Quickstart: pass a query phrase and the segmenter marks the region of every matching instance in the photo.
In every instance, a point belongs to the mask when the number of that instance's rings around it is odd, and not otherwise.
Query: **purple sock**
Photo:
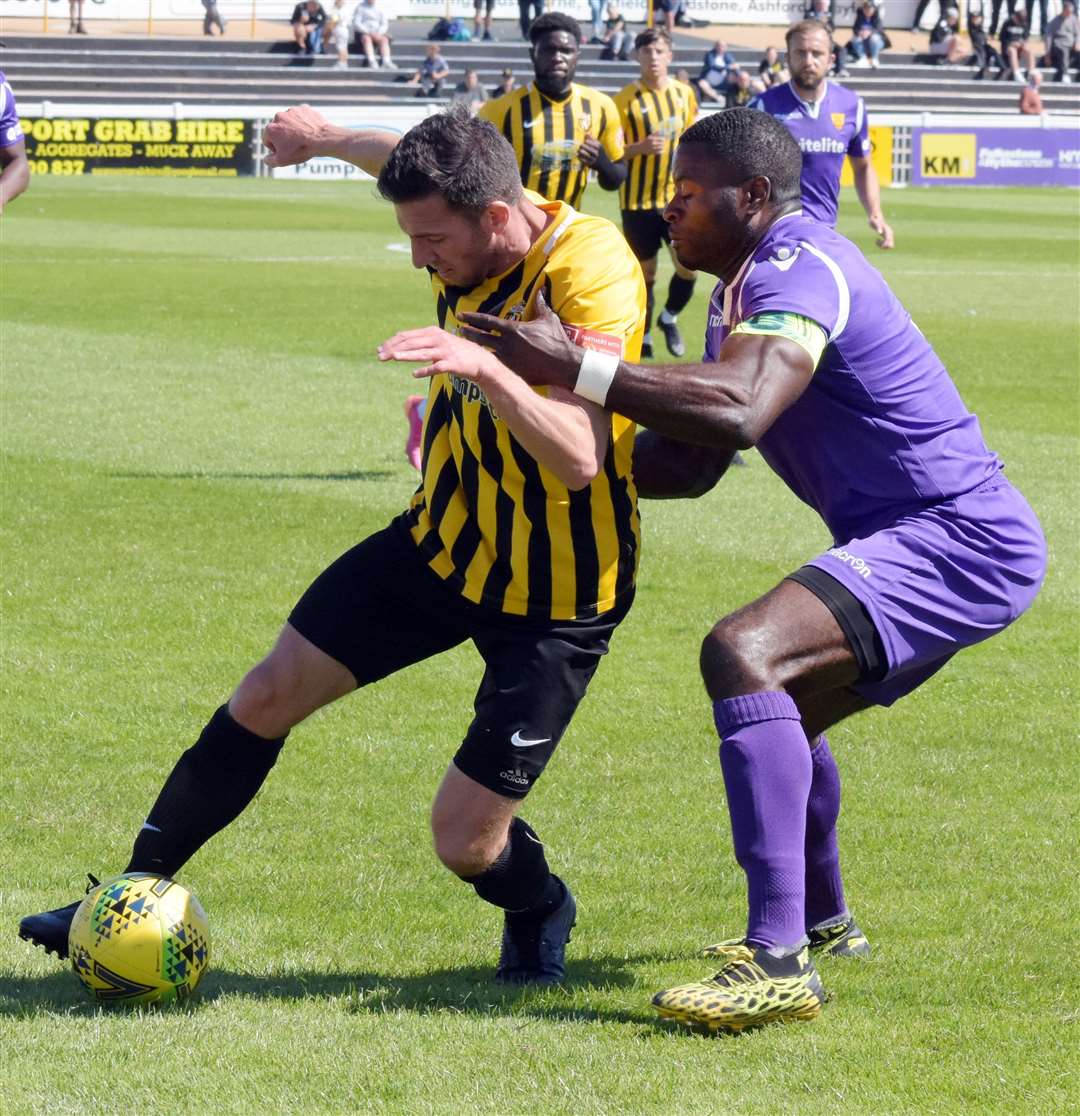
[[[841,784],[839,772],[825,736],[821,735],[816,746],[811,749],[812,778],[807,809],[805,845],[806,919],[807,929],[842,918],[848,915],[840,869],[836,825],[840,810]]]
[[[746,941],[768,948],[790,947],[804,941],[806,804],[811,786],[811,759],[797,706],[785,692],[763,692],[714,702],[714,721],[722,741],[720,752],[736,857],[747,876],[749,914]]]

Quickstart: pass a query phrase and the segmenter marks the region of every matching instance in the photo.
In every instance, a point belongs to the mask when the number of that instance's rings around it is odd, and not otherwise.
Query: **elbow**
[[[570,491],[575,492],[585,489],[597,478],[603,467],[603,458],[595,453],[583,452],[563,461],[555,472],[558,478]]]

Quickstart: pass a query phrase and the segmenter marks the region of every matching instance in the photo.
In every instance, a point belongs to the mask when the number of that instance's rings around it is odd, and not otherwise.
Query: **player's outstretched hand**
[[[305,103],[276,114],[263,131],[263,141],[269,152],[265,160],[269,167],[282,167],[302,163],[315,156],[328,154],[336,129],[319,113]]]
[[[877,245],[880,249],[891,249],[895,246],[894,235],[890,226],[885,222],[884,218],[870,218],[869,223],[873,231],[878,234]]]
[[[581,350],[571,343],[559,318],[548,306],[541,288],[537,293],[534,319],[527,322],[515,321],[480,313],[465,312],[461,314],[462,336],[492,351],[500,362],[530,384],[559,385],[571,390],[576,382],[582,355]]]
[[[380,360],[424,362],[424,366],[412,372],[415,378],[429,378],[442,373],[454,373],[463,378],[482,385],[483,381],[498,374],[499,361],[493,354],[479,345],[434,326],[402,331],[380,344],[377,351]]]

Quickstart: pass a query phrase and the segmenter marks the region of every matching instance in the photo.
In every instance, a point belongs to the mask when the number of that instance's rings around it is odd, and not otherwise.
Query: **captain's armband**
[[[791,312],[776,311],[759,313],[735,326],[731,332],[782,337],[799,345],[810,355],[813,367],[816,368],[828,342],[827,332],[816,322],[804,316]]]

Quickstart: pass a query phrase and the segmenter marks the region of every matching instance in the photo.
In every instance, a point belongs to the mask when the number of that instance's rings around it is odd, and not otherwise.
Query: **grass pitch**
[[[68,971],[15,938],[18,917],[77,897],[84,871],[117,872],[165,774],[249,665],[266,651],[297,594],[333,557],[399,512],[415,482],[402,454],[407,368],[378,364],[374,346],[399,328],[433,320],[426,278],[411,269],[389,208],[358,185],[40,179],[2,218],[3,671],[0,920],[0,1033],[4,1113],[176,1112],[605,1113],[1065,1112],[1076,1103],[1076,975],[1078,214],[1073,193],[957,189],[887,193],[899,249],[878,254],[849,193],[841,228],[864,246],[934,343],[1013,477],[1040,513],[1051,545],[1050,574],[1034,609],[1006,634],[968,653],[898,707],[853,718],[830,735],[846,782],[842,834],[850,902],[876,950],[869,963],[821,962],[832,1001],[819,1022],[709,1039],[660,1026],[647,1003],[655,989],[709,972],[697,949],[744,926],[743,880],[732,859],[714,733],[695,667],[699,640],[715,618],[758,595],[828,542],[820,526],[754,456],[704,500],[643,505],[644,553],[638,602],[525,813],[580,900],[566,988],[512,992],[491,983],[500,919],[436,863],[428,840],[427,805],[469,719],[480,662],[468,647],[412,669],[320,713],[294,733],[257,803],[187,865],[181,877],[209,910],[215,953],[198,1002],[185,1011],[133,1015],[96,1010]],[[692,352],[702,331],[707,280],[682,320]],[[589,208],[614,214],[594,186]]]

